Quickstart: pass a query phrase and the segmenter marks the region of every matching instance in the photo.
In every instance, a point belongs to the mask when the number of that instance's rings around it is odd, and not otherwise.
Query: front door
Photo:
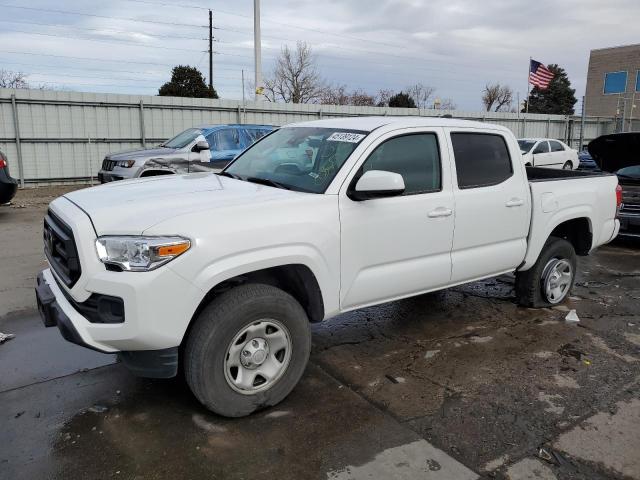
[[[533,151],[533,167],[545,167],[553,162],[550,152],[549,141],[540,141],[536,146]]]
[[[442,129],[421,130],[406,129],[385,134],[363,154],[364,160],[340,192],[341,252],[341,309],[351,309],[435,289],[449,284],[451,269],[451,250],[454,222],[454,207],[449,162]],[[347,195],[348,186],[353,188],[359,177],[368,170],[381,170],[399,173],[405,182],[405,193],[399,196],[361,201],[353,201]]]

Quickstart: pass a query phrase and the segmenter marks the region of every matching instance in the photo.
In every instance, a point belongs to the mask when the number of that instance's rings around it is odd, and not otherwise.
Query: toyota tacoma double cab
[[[44,245],[49,267],[39,274],[35,293],[45,326],[57,326],[66,340],[103,352],[118,354],[123,364],[139,376],[172,378],[180,370],[200,403],[223,416],[239,417],[279,402],[290,393],[304,372],[311,349],[310,325],[351,310],[413,296],[515,271],[517,300],[522,306],[539,307],[561,303],[571,290],[577,272],[576,258],[615,238],[619,228],[617,213],[620,196],[615,175],[524,167],[517,139],[508,129],[496,125],[441,118],[366,117],[305,122],[278,128],[247,149],[220,173],[198,173],[118,182],[68,193],[52,202],[44,220]]]

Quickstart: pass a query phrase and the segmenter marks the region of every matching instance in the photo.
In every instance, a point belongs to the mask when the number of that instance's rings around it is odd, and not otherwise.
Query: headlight
[[[117,164],[120,167],[126,168],[130,168],[134,166],[135,162],[135,160],[126,160],[124,161],[118,161]]]
[[[190,240],[180,237],[156,237],[134,236],[103,236],[96,239],[96,248],[98,256],[103,263],[116,266],[126,271],[150,271],[172,260],[188,250],[191,245]]]

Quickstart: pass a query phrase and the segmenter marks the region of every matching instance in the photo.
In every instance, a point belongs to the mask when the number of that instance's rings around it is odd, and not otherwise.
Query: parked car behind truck
[[[131,150],[107,155],[98,174],[100,182],[105,183],[110,181],[143,177],[203,171],[220,171],[239,153],[264,135],[272,131],[274,127],[263,125],[205,125],[188,129],[154,148]]]
[[[10,202],[17,192],[18,182],[10,175],[7,157],[4,153],[0,151],[0,205]]]
[[[577,169],[580,162],[578,156],[578,152],[559,140],[543,138],[529,138],[525,139],[519,139],[518,143],[521,151],[524,164],[528,166],[552,168],[571,170]]]
[[[118,353],[124,364],[140,376],[175,377],[180,362],[192,392],[208,408],[224,416],[242,416],[285,399],[303,374],[311,348],[310,325],[340,313],[515,271],[518,303],[536,308],[561,303],[571,291],[577,268],[576,258],[613,239],[618,231],[617,176],[524,167],[516,138],[508,129],[495,125],[440,118],[369,117],[313,121],[285,126],[252,145],[219,174],[203,173],[118,183],[72,192],[52,202],[45,220],[45,250],[50,267],[39,274],[36,291],[45,326],[57,326],[68,340],[103,352]]]

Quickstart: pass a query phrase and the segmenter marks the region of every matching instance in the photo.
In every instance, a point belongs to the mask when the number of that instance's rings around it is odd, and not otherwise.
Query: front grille
[[[77,281],[81,274],[80,264],[73,234],[68,225],[67,225],[49,210],[44,219],[43,237],[45,254],[51,267],[65,284],[70,289]]]
[[[102,169],[106,171],[112,171],[114,168],[116,164],[116,161],[105,158],[103,161],[102,165]]]

